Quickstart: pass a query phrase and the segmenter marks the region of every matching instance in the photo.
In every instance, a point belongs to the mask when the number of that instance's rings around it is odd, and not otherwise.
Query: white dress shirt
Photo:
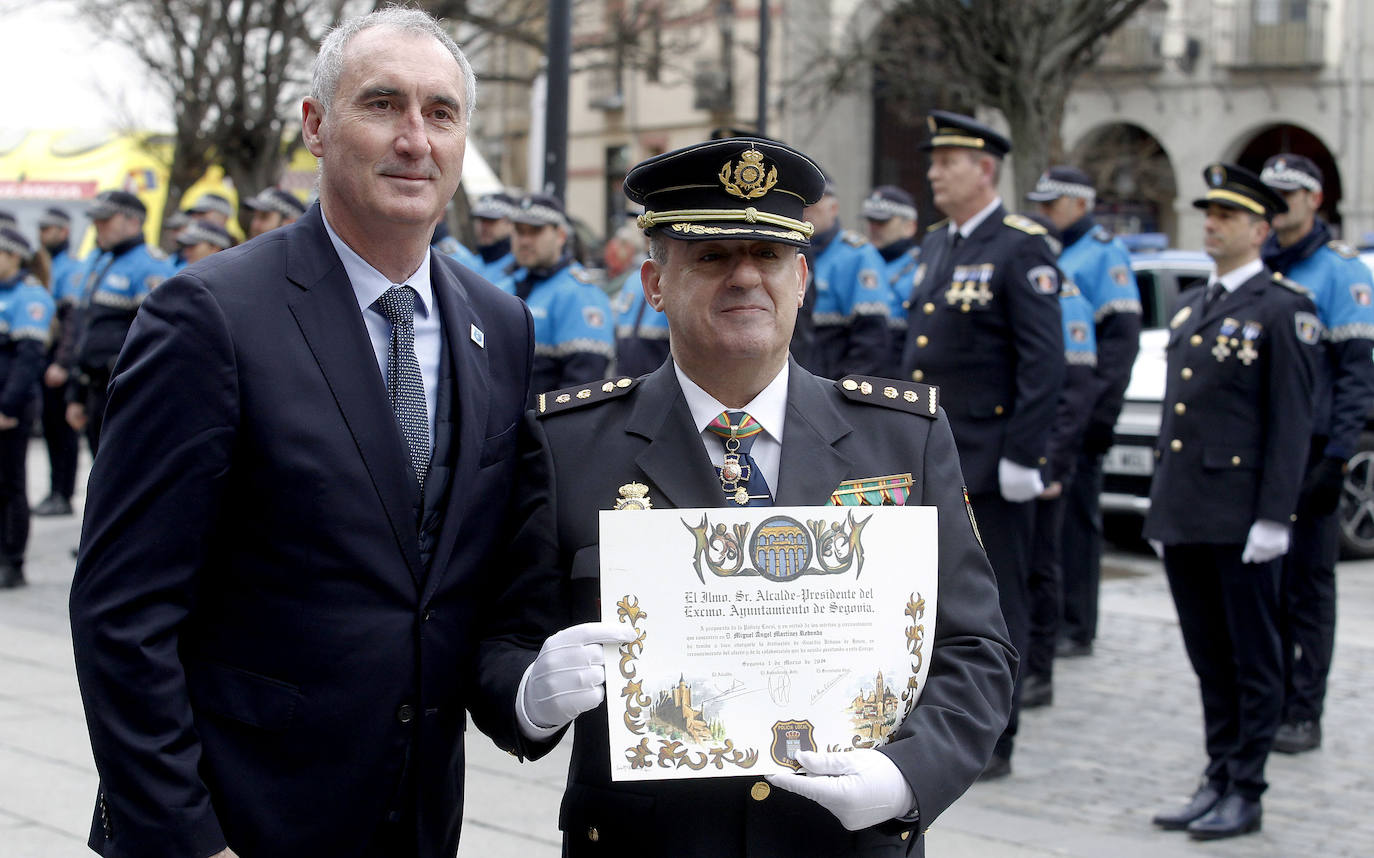
[[[785,361],[782,368],[772,381],[752,400],[741,409],[727,408],[694,382],[674,362],[674,370],[705,449],[714,465],[719,468],[724,462],[724,446],[720,437],[707,431],[706,427],[724,411],[746,411],[764,430],[755,440],[750,452],[756,466],[760,469],[772,495],[776,498],[779,476],[781,445],[786,413],[789,364]]]
[[[1243,284],[1263,270],[1263,261],[1259,257],[1243,265],[1218,278],[1214,270],[1209,277],[1208,286],[1209,290],[1213,284],[1220,282],[1228,295],[1232,293]]]
[[[419,267],[404,282],[416,291],[414,331],[415,349],[424,386],[431,451],[434,444],[437,394],[441,344],[441,328],[430,275],[430,255],[427,251]],[[342,263],[355,293],[384,383],[386,378],[392,324],[383,313],[372,305],[394,284],[346,244],[332,228],[321,212],[327,233]]]
[[[999,195],[987,206],[971,217],[961,225],[956,225],[951,218],[948,228],[952,239],[955,232],[959,233],[965,240],[1003,203]]]

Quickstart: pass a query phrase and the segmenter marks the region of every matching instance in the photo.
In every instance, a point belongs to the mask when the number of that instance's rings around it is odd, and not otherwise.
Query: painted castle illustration
[[[871,692],[865,687],[852,699],[849,708],[856,731],[864,739],[877,739],[885,736],[895,724],[900,713],[900,701],[885,682],[883,673],[878,671]]]
[[[717,723],[708,724],[703,717],[704,708],[692,708],[692,689],[681,674],[678,684],[668,691],[661,691],[651,711],[650,726],[654,731],[672,738],[680,738],[696,744],[710,744],[724,734],[723,728]]]

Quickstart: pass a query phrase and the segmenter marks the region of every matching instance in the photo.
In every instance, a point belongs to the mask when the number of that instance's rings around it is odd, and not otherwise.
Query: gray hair
[[[660,231],[652,232],[648,237],[648,253],[650,258],[656,263],[661,266],[666,264],[669,256],[669,248],[668,243],[670,239]]]
[[[450,35],[437,20],[422,10],[392,5],[365,15],[346,20],[331,30],[323,41],[312,67],[311,97],[318,100],[327,113],[331,107],[343,66],[345,48],[352,38],[364,30],[379,27],[410,34],[431,36],[447,49],[459,66],[464,79],[464,125],[468,124],[475,106],[476,94],[476,78],[467,58]]]

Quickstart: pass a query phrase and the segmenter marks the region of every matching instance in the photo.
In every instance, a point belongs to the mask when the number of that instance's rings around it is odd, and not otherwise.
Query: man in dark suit
[[[677,856],[922,854],[922,832],[971,784],[984,766],[1007,717],[1015,660],[997,604],[996,587],[966,502],[954,443],[933,387],[872,378],[821,379],[788,358],[788,347],[808,276],[801,251],[812,231],[801,210],[820,196],[824,176],[811,159],[778,143],[739,137],[706,143],[656,157],[633,168],[625,180],[626,195],[647,209],[639,222],[650,234],[651,258],[641,268],[647,301],[670,320],[672,359],[641,380],[623,378],[541,395],[530,419],[531,438],[522,491],[532,513],[516,542],[520,572],[513,585],[530,603],[566,598],[573,627],[552,637],[526,675],[518,708],[532,741],[550,736],[578,714],[571,771],[560,817],[566,855],[625,855],[642,846],[646,835],[666,838],[658,848]],[[845,480],[909,472],[912,503],[935,506],[939,514],[939,605],[929,679],[915,708],[881,749],[799,755],[807,776],[611,783],[599,646],[577,646],[583,633],[598,634],[599,510],[612,508],[625,484],[642,483],[655,508],[750,504],[823,505]],[[749,449],[732,454],[707,427],[719,414],[744,410],[762,427]],[[733,474],[729,454],[753,463],[748,475]],[[548,670],[559,657],[562,673]]]
[[[438,24],[422,12],[392,8],[341,25],[323,44],[303,114],[304,142],[321,160],[320,203],[297,222],[221,254],[159,286],[144,303],[115,369],[102,448],[93,468],[71,606],[76,663],[101,786],[89,846],[106,856],[453,856],[461,824],[465,712],[477,693],[474,659],[510,484],[532,359],[532,324],[522,304],[429,248],[429,237],[459,181],[474,88],[468,62]],[[506,745],[524,751],[512,714],[485,724]],[[486,681],[511,696],[520,675]]]
[[[1002,158],[1012,147],[1005,137],[969,117],[934,110],[927,120],[932,135],[921,147],[931,152],[930,178],[935,205],[949,217],[927,230],[911,295],[901,377],[943,386],[945,404],[974,509],[986,532],[997,534],[987,545],[1012,643],[1024,655],[1030,642],[1030,599],[1028,591],[1034,500],[1044,489],[1039,469],[1045,463],[1065,368],[1059,301],[1060,275],[1056,266],[1057,244],[1051,245],[1044,227],[1023,216],[1007,213],[995,188]],[[984,777],[993,778],[1009,775],[1020,707],[1016,705]]]
[[[1154,816],[1154,824],[1169,830],[1186,830],[1193,839],[1219,839],[1260,830],[1265,764],[1280,722],[1284,686],[1277,618],[1282,555],[1289,549],[1291,521],[1298,502],[1313,419],[1312,393],[1322,327],[1305,289],[1266,269],[1259,255],[1274,215],[1287,209],[1283,199],[1251,172],[1235,165],[1213,164],[1203,172],[1209,191],[1193,204],[1206,210],[1204,246],[1217,266],[1206,288],[1185,295],[1170,324],[1165,400],[1145,536],[1161,551],[1187,654],[1200,682],[1209,761],[1201,787],[1182,807]]]

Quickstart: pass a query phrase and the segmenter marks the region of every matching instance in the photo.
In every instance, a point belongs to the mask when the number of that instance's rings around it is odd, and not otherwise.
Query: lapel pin
[[[471,340],[480,348],[485,348],[485,339],[483,331],[473,324],[470,329]]]

